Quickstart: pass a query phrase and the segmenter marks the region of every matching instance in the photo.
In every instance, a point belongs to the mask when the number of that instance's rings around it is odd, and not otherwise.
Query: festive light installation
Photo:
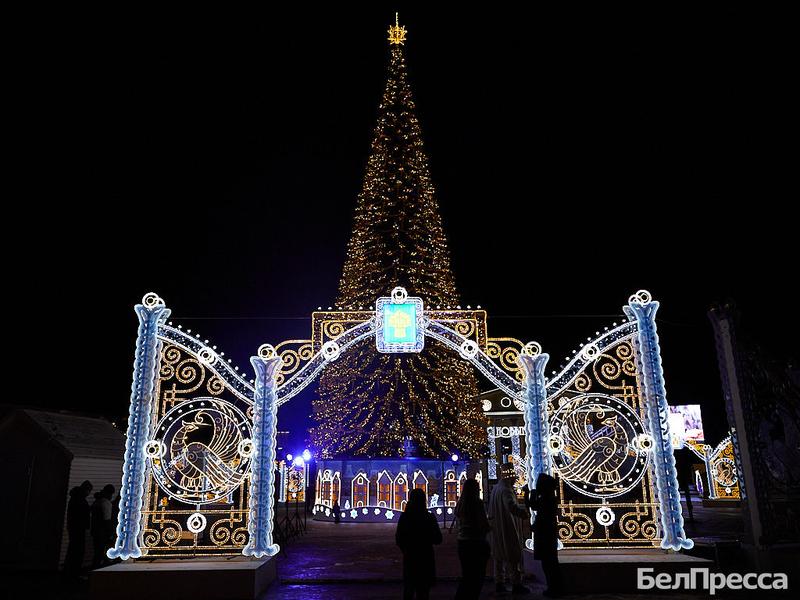
[[[546,444],[546,440],[548,427],[545,406],[547,396],[545,384],[544,370],[549,359],[549,355],[540,351],[540,346],[526,346],[526,352],[520,355],[518,360],[525,370],[526,374],[525,387],[525,404],[523,412],[526,430],[528,482],[536,482],[539,475],[543,473],[548,474],[552,472],[550,457]]]
[[[563,403],[550,418],[549,450],[556,469],[564,482],[585,496],[603,499],[615,498],[634,489],[646,473],[653,444],[653,438],[645,432],[641,419],[625,400],[604,394],[592,393],[581,395]]]
[[[729,500],[738,501],[741,497],[739,482],[739,472],[737,464],[732,435],[728,434],[716,447],[693,440],[686,440],[686,447],[705,463],[709,498],[715,500]],[[698,491],[701,491],[701,486],[698,486]]]
[[[301,365],[294,362],[288,346],[279,355],[271,345],[264,344],[252,362],[257,374],[254,387],[200,336],[163,322],[168,312],[153,293],[137,308],[140,318],[129,430],[116,549],[127,548],[115,556],[225,554],[236,550],[262,557],[278,551],[271,539],[274,452],[275,410],[343,356],[380,333],[384,311],[350,313],[342,322],[324,318],[319,330],[328,332],[310,343],[317,350]],[[634,545],[659,540],[653,518],[659,509],[667,548],[691,544],[679,531],[665,529],[664,516],[674,524],[681,511],[659,487],[655,502],[648,497],[650,465],[661,460],[669,483],[671,452],[669,433],[658,416],[667,409],[658,400],[665,395],[652,381],[659,370],[657,339],[650,323],[636,319],[637,300],[631,299],[630,320],[589,341],[561,371],[544,380],[544,356],[537,344],[519,345],[520,364],[530,376],[521,385],[515,372],[493,361],[485,332],[474,326],[486,317],[463,311],[423,310],[423,333],[479,370],[508,395],[508,401],[526,412],[526,457],[514,457],[530,478],[552,469],[561,475],[562,510],[559,525],[564,545]],[[377,506],[370,506],[370,481],[360,481],[350,489],[352,501],[361,496],[360,504],[341,512],[352,520],[393,519],[411,485],[425,485],[419,475],[411,472],[399,485],[396,474],[383,473],[384,481],[375,481]],[[451,511],[466,472],[447,471],[442,489],[442,506],[435,509],[437,516]],[[602,464],[587,450],[586,435],[594,436],[597,448],[625,448],[627,453],[612,451]],[[332,473],[325,509],[330,517],[334,497],[338,499],[342,481]],[[572,487],[585,498],[581,503],[566,499],[564,487]],[[607,530],[604,538],[591,537],[597,527]],[[650,303],[649,294],[636,296],[644,307]],[[646,393],[638,390],[640,378],[650,386]],[[609,538],[612,527],[624,534],[621,538]],[[508,427],[517,454],[520,445]],[[642,431],[645,411],[650,431]],[[350,322],[350,329],[331,324]],[[404,290],[398,290],[398,298],[408,298]],[[221,501],[230,507],[215,508]]]
[[[427,307],[455,307],[460,304],[441,218],[406,69],[403,47],[407,32],[397,19],[389,30],[390,54],[388,74],[362,188],[355,211],[352,236],[349,245],[335,305],[351,312],[372,304],[398,284],[421,299],[416,315],[421,316],[422,303]],[[420,353],[403,355],[385,353],[379,349],[387,342],[379,338],[379,348],[362,345],[325,370],[320,383],[318,399],[313,404],[314,427],[310,436],[322,459],[339,456],[402,457],[403,439],[410,436],[422,456],[433,457],[456,450],[478,457],[484,449],[480,432],[484,426],[482,412],[467,400],[478,392],[475,372],[435,340]],[[404,305],[394,317],[403,321],[412,307]],[[424,340],[419,327],[415,346],[418,353]],[[384,331],[399,332],[402,328],[391,328]]]
[[[669,413],[659,347],[659,339],[656,331],[655,316],[660,304],[653,300],[648,292],[642,290],[630,297],[628,307],[638,323],[639,363],[642,371],[648,419],[651,434],[654,440],[653,461],[658,496],[661,506],[662,548],[676,550],[693,548],[693,540],[687,538],[684,530],[676,468],[669,431]]]
[[[157,325],[166,320],[171,312],[156,294],[148,293],[142,298],[142,303],[134,307],[139,320],[129,418],[128,423],[122,485],[120,493],[120,508],[116,533],[117,537],[115,546],[107,551],[108,558],[139,558],[142,554],[139,542],[146,462],[145,447],[149,432],[155,375],[159,362],[161,343],[157,336]]]
[[[276,356],[272,348],[262,346],[258,356],[251,357],[251,363],[256,373],[253,425],[254,448],[253,452],[249,503],[250,513],[248,526],[249,540],[242,553],[256,558],[278,554],[279,546],[272,541],[275,472],[277,407],[275,391],[275,377],[281,360]]]
[[[477,390],[473,366],[505,393],[525,416],[527,480],[553,470],[562,474],[559,531],[562,541],[585,545],[608,542],[612,526],[621,533],[611,541],[632,544],[658,539],[654,513],[660,512],[662,548],[691,548],[684,532],[667,421],[665,392],[654,315],[658,306],[645,291],[632,296],[626,311],[629,321],[588,341],[563,369],[547,381],[543,373],[548,357],[535,342],[524,346],[514,338],[487,338],[485,310],[461,309],[402,53],[407,32],[397,21],[389,30],[390,67],[336,302],[341,308],[312,314],[312,338],[262,346],[251,360],[257,379],[249,382],[215,347],[164,321],[170,313],[152,292],[136,308],[139,324],[116,544],[108,557],[187,556],[240,552],[253,557],[273,556],[279,549],[272,539],[277,408],[323,374],[312,437],[324,457],[339,454],[397,456],[407,435],[430,457],[459,450],[474,458],[482,454],[483,415],[478,404],[469,402]],[[354,506],[339,515],[362,520],[369,514],[391,521],[406,500],[410,479],[382,472],[375,482],[378,506]],[[435,507],[436,514],[451,514],[467,471],[444,473],[442,506]],[[329,475],[324,514],[329,517],[342,485],[338,472]],[[582,493],[592,484],[595,502],[566,503],[565,486]],[[599,461],[586,438],[597,435],[598,453],[612,447],[609,461]],[[372,310],[364,310],[393,287],[392,297]],[[587,393],[593,384],[615,391],[610,395]],[[640,430],[639,410],[646,410],[649,433]],[[620,485],[633,502],[617,502]],[[655,474],[657,493],[650,491],[650,464]],[[606,532],[605,539],[592,538],[595,525]],[[617,445],[630,451],[627,459],[616,452]],[[409,304],[405,286],[417,296]],[[616,385],[621,373],[631,379]],[[376,344],[361,343],[375,336]]]
[[[727,435],[714,449],[708,448],[706,456],[706,463],[709,486],[709,497],[713,499],[740,500],[741,496],[737,464],[735,458],[734,447],[731,435]]]

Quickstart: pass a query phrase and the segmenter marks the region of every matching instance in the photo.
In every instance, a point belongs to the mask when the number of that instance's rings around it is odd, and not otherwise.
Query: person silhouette
[[[95,494],[95,500],[91,508],[91,531],[93,542],[93,552],[92,569],[100,568],[108,563],[106,552],[110,545],[114,531],[113,520],[113,507],[112,500],[115,489],[113,485],[108,484],[99,492]]]
[[[427,600],[432,586],[435,580],[435,559],[433,546],[442,543],[442,534],[437,520],[427,509],[425,491],[416,487],[409,494],[405,510],[398,520],[395,539],[403,554],[403,600]]]
[[[522,584],[522,543],[521,539],[522,519],[530,518],[528,510],[518,505],[513,488],[513,482],[517,478],[512,464],[502,464],[499,470],[500,479],[492,491],[489,506],[489,513],[492,536],[491,551],[494,562],[494,574],[497,593],[507,593],[505,582],[509,578],[512,584],[512,593],[517,594],[527,594],[530,590]]]
[[[70,490],[70,498],[67,509],[67,519],[68,547],[64,563],[64,572],[68,575],[76,578],[80,575],[85,553],[85,536],[90,524],[90,509],[87,498],[93,488],[91,482],[87,480]]]
[[[484,581],[487,563],[489,558],[490,550],[486,537],[490,528],[484,504],[480,496],[480,485],[473,477],[465,481],[460,498],[455,511],[459,526],[457,542],[458,546],[458,553],[462,574],[455,596],[456,600],[477,600],[480,596]]]
[[[545,575],[547,587],[543,595],[551,597],[560,595],[562,591],[562,584],[557,552],[558,542],[557,530],[558,490],[557,480],[543,472],[537,477],[536,488],[530,492],[529,508],[537,512],[533,528],[534,558],[540,561]]]

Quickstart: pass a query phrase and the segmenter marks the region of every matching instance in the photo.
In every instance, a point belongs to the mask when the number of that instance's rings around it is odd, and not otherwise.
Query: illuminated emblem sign
[[[376,309],[377,326],[376,333],[376,343],[378,351],[386,353],[397,353],[420,352],[424,346],[423,319],[423,304],[421,298],[409,298],[405,289],[398,287],[393,290],[391,297],[382,297],[377,300]]]

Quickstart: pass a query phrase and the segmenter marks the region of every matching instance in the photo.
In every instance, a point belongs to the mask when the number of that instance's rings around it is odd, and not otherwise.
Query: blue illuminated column
[[[523,367],[525,374],[525,404],[523,413],[526,430],[527,481],[530,490],[534,488],[539,474],[543,473],[551,474],[551,466],[550,455],[547,449],[548,419],[546,408],[546,384],[544,371],[550,355],[543,353],[539,353],[535,355],[521,354],[518,359],[519,364]]]
[[[131,396],[120,498],[116,541],[115,546],[107,551],[107,557],[124,559],[141,557],[142,553],[139,543],[146,463],[145,445],[148,440],[156,374],[161,344],[157,337],[158,324],[168,318],[170,311],[156,294],[148,293],[135,308],[139,323],[136,346]]]
[[[655,316],[660,303],[651,300],[649,293],[642,291],[630,297],[628,305],[638,324],[638,339],[639,359],[642,373],[646,410],[650,433],[654,440],[653,451],[653,466],[660,509],[663,538],[661,544],[661,548],[676,550],[693,548],[694,542],[687,538],[684,528],[677,475],[668,421],[668,408],[658,336],[656,330]]]
[[[717,499],[716,489],[714,483],[712,472],[711,455],[713,451],[710,447],[706,447],[704,454],[704,462],[706,470],[706,476],[708,487],[709,499]]]
[[[250,358],[256,374],[253,423],[254,449],[251,464],[251,475],[249,497],[249,541],[242,551],[244,555],[257,558],[276,555],[280,548],[272,539],[274,506],[277,409],[276,384],[275,377],[282,358],[274,356],[274,352],[263,354],[260,350],[259,355]]]

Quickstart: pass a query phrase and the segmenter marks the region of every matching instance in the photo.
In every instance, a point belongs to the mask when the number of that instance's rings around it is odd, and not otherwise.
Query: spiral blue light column
[[[541,353],[536,355],[520,355],[518,360],[525,372],[525,395],[526,403],[523,412],[527,441],[526,453],[527,457],[527,473],[529,489],[533,489],[540,473],[550,474],[551,470],[550,454],[547,450],[548,419],[546,409],[546,383],[544,372],[550,355]]]
[[[253,425],[253,435],[254,447],[251,465],[249,500],[248,544],[242,550],[243,555],[257,558],[276,555],[280,549],[278,545],[273,543],[272,533],[273,529],[276,445],[277,403],[275,378],[281,358],[274,356],[274,351],[264,354],[260,351],[258,356],[251,357],[251,362],[256,374]]]
[[[629,298],[628,307],[636,319],[638,326],[638,346],[648,424],[654,441],[653,450],[653,469],[655,474],[657,493],[660,506],[662,530],[661,548],[675,550],[688,549],[693,548],[694,542],[685,535],[680,496],[668,419],[669,415],[658,336],[656,329],[655,316],[659,306],[658,301],[652,301],[649,292],[641,291]]]
[[[157,338],[158,324],[168,318],[170,311],[156,294],[148,293],[135,308],[139,323],[134,365],[129,417],[121,487],[116,541],[114,547],[106,551],[110,559],[120,558],[124,560],[141,556],[142,552],[139,544],[146,464],[145,445],[148,439],[156,373],[162,343]]]
[[[524,392],[526,401],[523,412],[526,435],[527,480],[529,489],[534,490],[539,474],[543,473],[550,474],[552,469],[550,455],[547,448],[547,437],[549,429],[548,418],[546,407],[547,393],[544,373],[549,357],[548,353],[540,353],[533,354],[520,354],[518,362],[525,372]],[[533,533],[530,538],[525,541],[527,549],[533,549]],[[535,518],[532,512],[531,517],[531,525]]]

